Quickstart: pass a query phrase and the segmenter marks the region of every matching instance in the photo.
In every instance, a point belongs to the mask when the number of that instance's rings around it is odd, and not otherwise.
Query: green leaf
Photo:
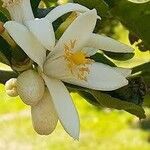
[[[117,66],[110,60],[102,53],[96,53],[95,55],[91,56],[92,59],[97,62],[103,63],[109,65],[113,67]]]
[[[81,96],[89,103],[95,106],[100,107],[100,106],[99,102],[94,98],[96,97],[92,97],[94,96],[89,93],[84,91],[77,91],[77,93]]]
[[[116,53],[108,52],[104,52],[107,56],[115,60],[124,61],[128,60],[134,57],[134,53]]]
[[[138,117],[140,118],[138,119],[142,119],[146,117],[145,114],[145,112],[143,108],[142,107],[131,102],[129,102],[115,98],[111,96],[110,95],[103,92],[89,89],[65,83],[65,85],[66,85],[68,89],[74,89],[79,92],[80,95],[80,91],[82,93],[81,96],[82,96],[90,103],[95,105],[99,107],[105,107],[112,108],[120,110],[124,110]],[[84,95],[88,93],[89,93],[89,95]],[[98,103],[95,102],[97,101]]]
[[[145,112],[143,108],[140,106],[130,102],[123,101],[119,99],[112,97],[110,95],[103,93],[99,91],[91,90],[87,90],[89,93],[93,95],[100,104],[101,105],[105,107],[118,109],[119,110],[124,110],[138,117],[140,118],[138,119],[142,119],[146,118]]]
[[[111,0],[111,1],[113,4],[113,6],[110,11],[112,15],[121,21],[123,25],[125,25],[129,30],[130,31],[136,35],[143,41],[146,46],[146,47],[150,48],[150,37],[149,39],[150,31],[150,1],[146,3],[141,3],[139,4],[130,2],[127,0]]]

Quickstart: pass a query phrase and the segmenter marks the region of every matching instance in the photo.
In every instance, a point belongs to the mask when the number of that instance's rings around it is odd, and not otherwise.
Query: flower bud
[[[42,78],[36,71],[32,70],[28,70],[19,75],[19,76],[17,80],[17,90],[20,97],[25,104],[30,105],[32,106],[37,104],[40,101],[44,94],[45,88],[44,82]]]
[[[5,85],[5,89],[7,94],[8,95],[12,97],[14,97],[18,96],[17,87],[17,79],[15,78],[11,78],[13,79],[8,80]]]
[[[31,111],[32,117],[33,126],[35,130],[38,134],[45,135],[47,135],[53,132],[56,126],[58,121],[58,117],[51,97],[48,90],[45,90],[44,96],[43,97],[37,105],[31,107]]]

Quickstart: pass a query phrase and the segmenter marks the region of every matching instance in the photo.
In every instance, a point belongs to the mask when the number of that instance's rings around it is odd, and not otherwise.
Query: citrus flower
[[[45,18],[39,19],[35,19],[30,4],[30,0],[3,0],[3,6],[9,11],[12,21],[8,21],[4,26],[17,44],[21,47],[30,58],[39,65],[42,70],[43,64],[46,59],[46,50],[50,50],[54,47],[55,41],[55,37],[53,28],[52,23],[54,21],[62,15],[71,11],[76,11],[82,13],[89,10],[85,7],[78,4],[69,4],[60,6],[52,10]],[[16,92],[17,97],[17,93],[25,103],[31,106],[32,119],[34,128],[39,134],[50,134],[55,128],[57,124],[58,116],[55,109],[51,96],[48,90],[45,89],[43,80],[39,74],[32,70],[29,70],[24,72],[18,77],[17,82],[13,83],[13,87],[7,82],[6,86],[6,91],[8,94],[8,86],[12,92]],[[66,97],[66,99],[69,99],[69,102],[66,102],[66,112],[64,111],[64,117],[62,118],[60,114],[59,118],[65,129],[73,138],[78,139],[79,135],[79,120],[77,112],[71,99],[69,93]],[[73,113],[71,114],[66,113],[69,111]],[[42,32],[38,29],[43,28]],[[49,34],[46,34],[48,30]],[[12,88],[16,86],[18,88]],[[36,36],[35,34],[38,32]],[[9,94],[10,96],[13,94]],[[64,103],[65,105],[65,100]]]
[[[96,10],[89,10],[83,6],[76,4],[66,4],[68,5],[59,6],[52,10],[44,19],[23,21],[23,25],[15,21],[7,21],[4,26],[14,40],[34,62],[38,63],[38,73],[32,70],[29,70],[25,72],[18,77],[18,93],[24,102],[31,105],[33,124],[36,131],[40,132],[42,130],[42,134],[47,134],[54,130],[57,123],[57,114],[59,119],[66,132],[75,139],[79,139],[79,129],[80,131],[79,117],[73,102],[69,93],[63,82],[67,82],[73,84],[93,89],[107,91],[114,90],[128,84],[126,77],[131,73],[131,69],[114,68],[104,64],[95,62],[89,57],[96,53],[99,49],[108,51],[125,53],[134,51],[128,46],[114,40],[110,38],[93,33],[98,16]],[[58,42],[56,42],[52,24],[56,19],[69,11],[77,11],[84,12],[77,17],[66,30]],[[48,118],[48,122],[41,119],[43,114],[44,118],[53,113],[53,117]],[[50,113],[47,106],[51,106],[55,105],[50,108],[54,110]],[[50,50],[49,55],[46,55],[47,50]],[[54,120],[53,128],[49,128],[52,124]],[[45,123],[47,123],[49,127],[45,127]],[[43,127],[47,130],[43,132]],[[44,82],[47,87],[44,86]],[[39,94],[38,98],[36,94]],[[47,116],[43,113],[47,113]],[[35,99],[36,96],[37,102]],[[47,102],[51,101],[51,103]]]
[[[129,47],[110,38],[96,34],[92,33],[96,24],[97,16],[96,9],[87,12],[79,16],[68,28],[64,33],[53,49],[53,51],[47,56],[47,60],[44,64],[44,72],[47,76],[56,78],[69,83],[97,90],[108,91],[114,90],[126,85],[128,82],[125,77],[132,70],[127,69],[123,71],[127,73],[125,76],[119,72],[119,68],[113,68],[107,65],[100,63],[95,62],[89,57],[96,53],[100,49],[115,52],[120,52],[124,53],[133,51],[133,49]]]

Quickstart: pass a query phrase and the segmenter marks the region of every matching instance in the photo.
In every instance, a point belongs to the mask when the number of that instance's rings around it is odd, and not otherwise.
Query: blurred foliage
[[[122,22],[123,25],[127,27],[132,34],[134,33],[137,36],[142,40],[144,44],[148,51],[150,48],[150,37],[149,39],[150,31],[149,29],[150,25],[150,21],[147,20],[150,20],[150,1],[149,1],[146,3],[134,3],[127,0],[97,0],[93,2],[93,0],[86,0],[88,1],[80,0],[75,0],[75,2],[86,6],[89,8],[96,8],[98,12],[99,15],[102,16],[102,19],[106,19],[104,18],[110,19],[110,17],[112,17]],[[140,49],[140,46],[139,47]]]
[[[85,102],[84,99],[75,93],[71,94],[75,104],[77,107],[81,121],[81,130],[80,141],[75,141],[66,134],[59,123],[57,128],[51,135],[47,136],[41,136],[35,133],[32,127],[30,112],[30,107],[23,104],[19,98],[11,98],[7,96],[5,92],[1,92],[4,90],[4,86],[2,84],[0,87],[1,102],[0,105],[0,112],[1,116],[0,121],[0,132],[1,136],[0,141],[0,149],[3,150],[42,150],[40,149],[49,150],[71,150],[69,149],[76,150],[89,150],[93,149],[100,150],[135,150],[149,150],[150,145],[149,140],[150,135],[144,128],[143,121],[141,125],[139,120],[127,113],[120,111],[105,109],[97,109],[91,105]]]
[[[149,29],[150,25],[150,21],[147,20],[150,20],[150,1],[146,3],[137,4],[135,3],[130,2],[127,0],[113,0],[112,3],[113,5],[110,10],[111,14],[121,21],[123,24],[124,25],[128,28],[131,33],[133,33],[139,37],[144,43],[148,49],[146,50],[149,50],[150,48],[150,37],[149,39],[150,31]]]

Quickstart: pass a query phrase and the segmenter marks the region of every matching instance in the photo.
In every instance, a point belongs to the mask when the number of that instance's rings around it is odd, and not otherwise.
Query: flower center
[[[65,52],[64,57],[66,61],[67,59],[67,64],[69,69],[73,75],[77,75],[77,77],[78,79],[87,81],[87,75],[88,75],[90,71],[88,67],[89,66],[87,65],[92,63],[92,60],[86,57],[86,54],[80,50],[75,52],[73,50],[75,46],[76,40],[72,41],[69,41],[71,42],[67,45],[66,43],[64,46],[64,54]]]
[[[69,56],[71,61],[73,62],[71,63],[74,63],[76,65],[80,65],[85,64],[87,59],[86,60],[86,55],[82,52],[77,52],[73,53]]]

